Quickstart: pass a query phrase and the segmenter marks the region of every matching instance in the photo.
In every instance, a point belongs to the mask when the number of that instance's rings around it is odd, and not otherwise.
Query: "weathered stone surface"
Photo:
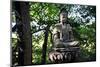
[[[57,63],[58,63],[71,62],[76,61],[79,55],[79,51],[73,51],[75,50],[71,51],[64,50],[62,51],[54,51],[56,50],[49,52],[49,58],[52,62]]]
[[[71,26],[70,23],[67,22],[67,17],[68,13],[67,15],[65,11],[63,11],[62,13],[61,11],[60,18],[60,23],[55,24],[55,27],[53,31],[53,47],[51,52],[49,52],[49,58],[51,61],[56,63],[67,62],[75,61],[79,55],[80,50],[79,46],[79,42],[75,40],[74,36],[73,35],[73,31]]]
[[[54,51],[66,51],[64,52],[73,51],[79,51],[81,49],[78,47],[69,47],[67,48],[53,48]]]

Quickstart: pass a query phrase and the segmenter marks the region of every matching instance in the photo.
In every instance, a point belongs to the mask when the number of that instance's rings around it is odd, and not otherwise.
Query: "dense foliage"
[[[30,11],[29,9],[31,21],[30,23],[31,23],[32,40],[32,63],[35,64],[41,64],[42,47],[42,46],[44,42],[44,30],[49,24],[51,33],[52,31],[54,26],[54,24],[59,23],[59,17],[60,9],[65,8],[68,12],[68,19],[73,28],[73,30],[75,37],[80,43],[81,52],[80,57],[80,61],[92,61],[96,60],[96,7],[94,6],[85,5],[81,5],[61,4],[44,3],[36,3],[32,2],[28,4],[30,4]],[[48,41],[47,44],[46,63],[50,63],[50,61],[48,59],[48,53],[50,50],[52,46],[51,34],[49,31]],[[13,41],[12,45],[14,45],[11,47],[17,47],[15,46],[16,44],[16,38],[12,37],[12,43]],[[14,34],[13,32],[12,34]]]

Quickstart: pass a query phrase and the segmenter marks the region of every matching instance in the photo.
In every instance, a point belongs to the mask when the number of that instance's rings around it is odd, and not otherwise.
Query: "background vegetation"
[[[48,25],[49,27],[49,29],[52,33],[53,27],[54,29],[54,24],[59,23],[59,16],[60,10],[65,7],[68,12],[68,19],[73,28],[74,35],[77,41],[78,40],[80,43],[80,50],[81,48],[80,57],[80,61],[95,61],[96,59],[96,6],[86,5],[69,4],[62,4],[46,3],[40,3],[30,2],[29,5],[30,5],[29,10],[29,14],[31,19],[30,23],[31,27],[32,39],[32,63],[35,64],[41,64],[42,57],[41,59],[42,54],[42,50],[44,42],[45,36],[45,29]],[[52,46],[52,41],[51,37],[52,35],[49,31],[48,33],[47,49],[46,58],[46,63],[51,63],[48,58],[48,53],[50,50]],[[16,48],[17,44],[17,39],[18,39],[16,31],[14,32],[12,32],[12,46],[13,50]],[[15,19],[14,11],[12,11],[12,27],[14,26],[16,18]],[[16,58],[13,58],[14,61],[15,59],[15,63],[17,63]],[[15,52],[17,56],[17,52],[15,50]]]

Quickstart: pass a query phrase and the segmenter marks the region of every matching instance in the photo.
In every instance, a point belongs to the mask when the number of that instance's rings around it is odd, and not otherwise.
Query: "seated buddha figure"
[[[53,31],[53,44],[54,48],[66,48],[68,46],[74,46],[78,44],[78,41],[75,41],[74,38],[72,28],[70,24],[67,20],[68,13],[64,10],[62,10],[60,14],[60,23],[55,24],[55,27]]]

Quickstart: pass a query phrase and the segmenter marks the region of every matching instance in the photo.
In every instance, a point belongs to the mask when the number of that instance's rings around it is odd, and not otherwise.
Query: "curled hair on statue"
[[[60,13],[61,14],[62,13],[66,13],[68,16],[68,10],[67,12],[66,8],[61,8]]]
[[[68,23],[68,12],[66,8],[62,8],[60,11],[59,17],[60,21],[62,24],[67,23]]]

